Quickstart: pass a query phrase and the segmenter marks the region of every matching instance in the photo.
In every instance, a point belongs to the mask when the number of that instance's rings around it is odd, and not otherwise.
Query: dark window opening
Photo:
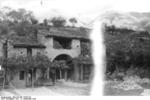
[[[20,71],[20,75],[19,76],[20,80],[24,80],[25,71],[24,73],[24,71]]]
[[[32,48],[27,48],[27,54],[28,56],[32,56]]]
[[[67,38],[62,38],[58,37],[60,38],[54,38],[53,44],[54,43],[53,47],[56,49],[71,49],[71,46],[72,40]]]

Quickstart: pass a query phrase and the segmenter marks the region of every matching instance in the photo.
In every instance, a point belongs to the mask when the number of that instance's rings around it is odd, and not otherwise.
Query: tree
[[[33,17],[30,18],[32,19],[30,19],[32,24],[34,24],[32,25],[38,24],[38,20]]]
[[[44,71],[48,71],[47,75],[47,79],[49,79],[49,69],[51,66],[52,65],[50,59],[45,55],[44,55],[37,53],[37,55],[31,56],[24,56],[22,55],[9,57],[7,63],[7,65],[8,69],[12,71],[13,72],[14,72],[21,69],[26,70],[26,71],[30,69],[31,71],[32,69],[32,74],[33,72],[33,70],[37,68],[44,69],[46,70]],[[32,81],[32,88],[34,85],[34,78],[33,74],[31,76],[33,80]]]
[[[119,66],[119,69],[124,68],[122,69],[126,69],[132,65],[137,66],[148,66],[150,65],[149,60],[150,62],[150,48],[149,44],[150,40],[150,36],[148,32],[142,31],[137,31],[125,28],[118,28],[115,26],[105,26],[104,35],[105,41],[104,41],[106,48],[106,60],[108,69],[111,69],[116,66]]]
[[[91,42],[89,41],[81,41],[81,55],[87,57],[91,57],[92,53],[91,55]]]
[[[7,67],[8,65],[10,69],[13,70],[19,70],[19,68],[23,69],[22,68],[26,69],[39,68],[46,68],[51,67],[51,62],[47,56],[45,55],[38,54],[30,57],[26,56],[24,56],[22,55],[9,57],[8,60]]]
[[[66,23],[66,20],[62,17],[53,17],[53,19],[52,17],[50,21],[54,27],[64,27]]]
[[[45,19],[43,21],[44,26],[48,26],[48,21],[49,20]]]
[[[72,23],[72,27],[75,27],[75,24],[78,22],[76,18],[71,18],[68,20]]]
[[[6,16],[7,16],[9,20],[19,22],[27,21],[31,23],[31,20],[34,18],[33,13],[33,12],[25,10],[26,9],[21,9],[15,10],[13,9],[7,13]]]
[[[3,45],[2,50],[3,48],[3,60],[2,67],[3,67],[5,72],[4,79],[3,88],[5,88],[6,81],[7,79],[6,80],[7,74],[7,66],[5,65],[7,65],[8,51],[8,42],[10,42],[12,37],[13,37],[14,34],[13,33],[11,27],[12,27],[10,23],[10,21],[4,20],[0,22],[0,41],[1,39],[0,43],[1,41]]]
[[[33,34],[35,34],[37,29],[38,29],[37,27],[38,21],[35,17],[32,11],[28,11],[24,9],[17,9],[17,10],[9,8],[10,7],[4,7],[4,8],[0,10],[0,16],[1,22],[9,22],[9,24],[11,24],[11,29],[13,29],[16,33],[17,35],[22,36],[26,36],[24,35],[30,36],[31,32]],[[10,27],[10,25],[8,26]]]

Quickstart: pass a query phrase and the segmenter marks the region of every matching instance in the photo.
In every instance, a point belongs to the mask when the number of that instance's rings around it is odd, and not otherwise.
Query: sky
[[[80,22],[87,24],[89,24],[97,19],[100,19],[100,16],[104,14],[107,11],[127,12],[150,12],[149,0],[0,0],[0,7],[8,6],[15,9],[20,8],[25,8],[25,9],[33,11],[35,15],[39,20],[43,20],[45,18],[49,18],[55,16],[63,16],[67,18],[74,17],[75,17],[80,20]]]
[[[20,8],[24,8],[28,10],[32,10],[37,18],[40,20],[43,20],[45,18],[49,18],[53,16],[58,16],[60,15],[68,18],[72,17],[76,17],[80,20],[84,22],[84,20],[86,20],[90,18],[90,20],[95,17],[95,13],[97,14],[99,11],[99,6],[101,6],[97,3],[99,1],[97,0],[0,0],[0,5],[1,7],[8,6],[15,9]],[[93,1],[97,1],[97,2],[93,2]]]
[[[140,16],[141,14],[139,13],[149,13],[150,11],[150,0],[0,0],[0,7],[8,6],[15,9],[20,8],[25,8],[25,9],[33,11],[35,15],[39,20],[43,20],[45,18],[49,18],[51,17],[60,15],[68,18],[73,17],[79,18],[80,22],[87,24],[88,25],[98,20],[100,20],[100,21],[105,18],[108,17],[108,19],[111,19],[112,17],[116,17],[114,21],[113,22],[118,25],[128,25],[128,27],[134,27],[139,28],[136,26],[143,27],[141,26],[148,27],[149,27],[150,30],[150,19],[148,15],[146,14],[142,14],[141,18]],[[100,43],[95,40],[99,40],[100,35],[96,35],[100,32],[97,32],[93,40],[98,43]],[[103,50],[103,48],[99,48],[101,49],[96,49],[98,53],[94,53],[99,56],[99,51]],[[135,14],[129,12],[136,12],[139,14]],[[94,47],[101,47],[99,44]],[[141,23],[144,22],[144,24]]]

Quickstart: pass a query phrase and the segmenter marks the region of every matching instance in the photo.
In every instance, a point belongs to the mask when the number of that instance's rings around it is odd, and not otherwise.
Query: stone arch
[[[51,60],[52,62],[58,58],[58,57],[63,56],[67,56],[69,58],[73,59],[74,58],[71,54],[67,53],[58,53],[55,55],[51,56]]]
[[[60,69],[56,69],[56,77],[57,79],[61,79],[62,78],[62,79],[66,79],[67,78],[67,79],[73,79],[73,72],[74,72],[73,60],[71,56],[67,54],[61,54],[56,56],[57,56],[53,59],[54,62],[56,59],[57,61],[63,60],[66,61],[66,64],[69,68],[67,69],[67,77],[65,76],[65,72],[66,70],[63,69],[61,69],[61,73],[60,73]],[[61,74],[61,75],[60,75]]]
[[[56,60],[72,60],[72,57],[70,55],[66,54],[60,54],[56,56],[53,60],[53,61]]]

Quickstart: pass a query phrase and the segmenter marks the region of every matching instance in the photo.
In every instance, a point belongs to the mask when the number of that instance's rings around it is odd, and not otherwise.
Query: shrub
[[[21,68],[26,69],[31,68],[40,67],[44,68],[51,67],[52,63],[51,65],[51,62],[47,56],[39,54],[36,55],[31,57],[19,56],[15,56],[8,58],[7,63],[8,68],[11,69],[15,69],[16,70]]]
[[[150,76],[149,72],[150,70],[147,66],[149,66],[150,64],[150,44],[149,46],[150,38],[150,34],[147,33],[149,32],[131,30],[131,29],[122,28],[118,28],[112,25],[113,26],[107,26],[106,24],[104,31],[104,36],[105,40],[104,41],[106,48],[106,60],[107,66],[106,71],[112,73],[118,73],[120,72],[115,72],[113,71],[123,69],[125,70],[127,75],[130,76],[136,75],[142,78]],[[133,68],[130,68],[130,66],[133,66]],[[116,67],[117,66],[119,67]]]
[[[66,23],[66,20],[62,17],[53,17],[50,21],[53,25],[55,27],[64,27]]]

